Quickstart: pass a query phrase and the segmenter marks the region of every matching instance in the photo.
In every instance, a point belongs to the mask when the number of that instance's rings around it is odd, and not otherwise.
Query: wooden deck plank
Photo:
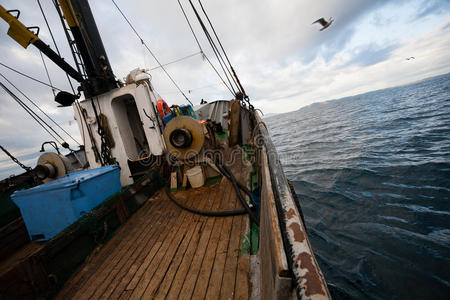
[[[249,269],[249,256],[238,256],[243,235],[247,232],[248,215],[229,217],[209,217],[193,214],[179,208],[169,201],[164,192],[151,197],[151,205],[144,205],[117,233],[97,255],[73,276],[65,290],[73,293],[59,294],[76,299],[138,299],[199,299],[203,298],[210,299],[248,299],[249,295],[248,273]],[[228,210],[242,207],[230,182],[223,177],[221,182],[213,186],[176,192],[176,197],[187,205],[207,210]],[[238,159],[232,171],[240,182],[245,183],[248,177],[248,168]]]
[[[166,255],[163,262],[162,261],[158,268],[158,271],[152,279],[152,280],[148,285],[142,297],[143,299],[147,299],[154,298],[163,279],[166,279],[166,282],[172,282],[173,278],[169,272],[169,268],[173,266],[175,268],[183,258],[186,249],[190,242],[193,232],[197,226],[197,221],[201,216],[196,214],[192,214],[192,219],[189,225],[185,226],[186,233],[184,238],[182,242],[176,250],[173,255]],[[207,201],[205,200],[200,202],[200,209],[204,209]],[[211,193],[205,193],[202,195],[198,195],[203,197],[207,196]],[[200,199],[194,199],[194,202],[199,202]]]
[[[139,265],[142,260],[141,258],[153,251],[154,254],[159,248],[162,242],[158,242],[161,233],[168,228],[167,219],[169,218],[175,222],[179,212],[178,210],[173,210],[169,215],[165,212],[158,218],[153,218],[153,223],[157,223],[158,227],[150,226],[150,228],[142,233],[136,249],[129,258],[125,258],[125,263],[118,270],[114,278],[108,283],[106,288],[99,298],[102,299],[108,299],[113,298],[112,293],[116,291],[115,297],[118,297],[128,283],[126,275],[134,274],[135,269],[133,266]],[[172,208],[169,203],[165,208],[166,212]],[[166,202],[170,202],[165,196],[161,201]],[[95,299],[98,293],[93,295]]]
[[[148,254],[141,257],[144,260],[138,261],[141,263],[138,263],[137,267],[138,267],[135,273],[131,273],[132,277],[127,286],[124,290],[134,290],[137,285],[138,284],[141,277],[144,273],[151,262],[154,256],[159,251],[160,247],[156,247],[154,246]],[[161,246],[163,242],[165,237],[167,236],[166,232],[161,231],[158,237],[157,241],[157,245]],[[177,207],[175,210],[181,212]],[[170,223],[169,226],[172,226],[172,223]]]
[[[139,246],[142,241],[140,237],[151,231],[152,229],[159,230],[157,229],[163,230],[165,224],[157,222],[158,218],[167,218],[167,215],[163,212],[158,211],[151,214],[154,219],[148,218],[140,218],[140,221],[135,226],[137,230],[130,233],[130,235],[125,237],[121,244],[123,246],[115,251],[117,255],[105,261],[89,280],[87,287],[84,288],[74,295],[74,298],[81,299],[96,299],[100,296],[122,267]],[[164,210],[164,205],[160,208]]]
[[[215,259],[212,272],[208,284],[208,289],[206,295],[206,299],[218,299],[220,292],[221,284],[222,286],[223,272],[227,255],[229,242],[231,234],[232,223],[233,217],[225,218],[221,231]]]
[[[59,296],[63,298],[69,297],[75,293],[78,289],[96,270],[97,269],[93,266],[97,266],[105,261],[119,245],[123,241],[123,237],[130,233],[124,230],[124,225],[117,230],[114,238],[105,245],[100,250],[97,254],[92,255],[88,257],[81,267],[72,276],[70,280],[66,283],[61,291],[60,290]],[[134,218],[130,219],[128,224],[133,225],[137,224],[139,217]],[[136,213],[136,215],[141,215],[149,211],[145,210],[141,210]],[[157,207],[162,203],[159,202],[150,204]],[[143,205],[148,205],[147,203]]]
[[[208,287],[209,279],[211,274],[215,259],[216,255],[216,251],[220,240],[220,235],[225,219],[230,219],[233,217],[224,217],[220,218],[216,218],[213,229],[202,264],[195,286],[194,291],[192,298],[195,299],[201,299],[205,298],[206,292]],[[228,203],[230,200],[232,193],[222,193],[222,197],[221,202],[219,206],[219,210],[223,210],[224,208],[229,206]],[[231,188],[231,184],[229,182],[225,182],[223,192]]]
[[[141,299],[143,296],[148,286],[154,277],[161,272],[164,270],[159,270],[159,266],[167,255],[170,263],[171,258],[172,259],[173,255],[183,240],[185,236],[184,232],[186,229],[186,227],[182,226],[185,221],[189,222],[192,217],[190,213],[183,211],[180,217],[179,223],[174,225],[178,228],[175,228],[170,232],[166,239],[165,239],[158,252],[153,258],[141,277],[136,287],[131,295],[130,299]]]
[[[199,242],[205,227],[206,223],[207,217],[201,216],[198,221],[197,225],[192,238],[175,275],[166,292],[167,293],[163,293],[161,289],[156,296],[157,299],[162,299],[166,298],[173,299],[177,299],[178,295],[183,284],[187,273],[191,264],[191,262],[198,248]],[[211,208],[214,201],[212,200],[214,193],[211,191],[208,195],[207,199],[202,200],[205,202],[207,210]]]
[[[170,289],[167,298],[172,299],[190,299],[192,294],[201,264],[203,260],[207,245],[209,241],[214,222],[216,218],[209,217],[206,218],[204,226],[201,229],[201,234],[199,242],[197,248],[187,272],[183,279],[182,287],[175,285]],[[220,200],[224,190],[224,184],[220,184],[218,189],[214,190],[210,197],[213,202],[211,210],[218,210],[219,204],[220,206],[220,201],[217,201],[217,197],[221,197],[218,199]]]
[[[136,287],[130,299],[147,299],[150,297],[145,295],[148,287],[150,287],[149,293],[153,293],[152,289],[154,286],[149,285],[153,283],[155,286],[161,278],[159,275],[163,275],[166,271],[167,267],[164,263],[170,264],[176,251],[177,251],[180,245],[185,237],[185,233],[191,221],[196,215],[184,210],[183,211],[178,224],[172,230],[152,262],[143,275],[139,283]],[[187,205],[191,206],[194,204],[195,200],[191,198],[187,200]]]
[[[146,256],[126,288],[126,290],[133,290],[130,298],[135,299],[140,298],[144,292],[149,282],[155,273],[160,262],[166,253],[174,238],[176,239],[176,235],[186,216],[187,216],[187,212],[180,209],[173,204],[170,204],[173,210],[180,211],[176,219],[167,226],[165,231],[162,231],[157,240],[159,248],[155,248]],[[182,234],[179,238],[183,238]]]
[[[153,286],[149,285],[153,282],[157,287],[159,278],[160,280],[167,269],[166,265],[161,265],[162,262],[164,264],[164,258],[167,257],[166,263],[170,265],[173,256],[185,237],[185,233],[191,223],[191,220],[197,220],[197,215],[191,213],[183,210],[182,214],[184,219],[180,218],[179,224],[170,231],[168,236],[161,248],[149,265],[147,266],[138,283],[135,287],[133,287],[134,290],[131,296],[131,299],[140,298],[149,286],[152,293]],[[195,206],[199,204],[199,200],[203,196],[204,198],[204,193],[196,190],[191,190],[188,197],[185,199],[188,206]],[[126,288],[130,290],[130,286]],[[152,279],[156,276],[155,280]]]
[[[147,257],[153,257],[159,249],[163,242],[157,242],[151,247],[148,242],[141,250],[137,258],[133,261],[131,265],[121,277],[115,277],[120,281],[114,288],[113,292],[109,295],[106,293],[103,294],[102,297],[106,297],[107,296],[111,299],[115,299],[119,298],[122,293],[124,299],[129,297],[128,293],[124,292],[127,286],[129,285],[135,274],[142,264]],[[158,233],[158,237],[164,232],[155,232],[155,234]],[[132,292],[131,288],[129,291]]]
[[[238,256],[238,260],[235,288],[235,299],[243,300],[244,299],[249,299],[250,291],[249,281],[250,281],[249,275],[250,271],[250,253],[243,253],[241,248]],[[245,239],[250,239],[249,233],[250,229],[249,219],[242,219],[241,235],[240,233],[241,238],[240,245],[242,245]]]
[[[237,259],[240,247],[240,240],[241,227],[243,216],[234,216],[232,223],[232,229],[227,254],[226,261],[224,269],[224,273],[221,287],[219,299],[234,299],[234,292],[235,282],[237,263]]]
[[[74,296],[89,280],[93,275],[97,276],[98,270],[103,268],[104,264],[111,260],[115,260],[119,254],[118,250],[125,246],[127,238],[134,236],[140,229],[139,225],[143,218],[148,218],[153,212],[164,208],[165,202],[149,200],[126,224],[126,226],[120,227],[115,235],[97,254],[86,261],[64,286],[59,295],[61,298],[69,298]],[[153,197],[157,199],[159,193]]]
[[[162,279],[160,284],[157,289],[153,292],[152,296],[156,299],[162,299],[166,296],[168,291],[172,284],[175,277],[191,243],[196,244],[199,235],[194,234],[202,227],[203,222],[198,218],[190,229],[187,235],[182,244],[175,255],[175,258],[171,261],[170,266]]]

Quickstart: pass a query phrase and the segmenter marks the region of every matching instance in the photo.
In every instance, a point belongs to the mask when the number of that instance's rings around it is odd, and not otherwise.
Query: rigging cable
[[[164,64],[163,65],[152,68],[149,70],[155,70],[160,68],[164,66],[165,66],[178,62],[189,58],[195,56],[199,54],[202,54],[201,50],[200,52],[197,52],[192,54],[175,60]]]
[[[0,65],[16,73],[34,81],[42,84],[56,90],[61,91],[63,91],[62,90],[54,86],[48,84],[44,82],[30,76],[26,74],[16,70],[0,62]],[[71,136],[54,121],[52,120],[56,125],[73,139]],[[6,79],[2,74],[1,76]],[[48,115],[47,117],[50,119],[51,119]],[[75,140],[78,145],[79,143]],[[43,113],[45,114],[44,111]],[[78,100],[77,101],[78,103]]]
[[[40,10],[50,34],[54,45],[57,52],[60,57],[62,55],[61,54],[58,46],[55,39],[51,28],[48,22],[47,18],[43,9],[41,5],[40,0],[36,0],[39,6]],[[88,127],[87,122],[82,113],[81,110],[80,104],[78,99],[75,99],[75,106],[77,110],[79,115],[80,115],[84,122],[80,121],[81,127],[81,134],[83,145],[85,144],[84,127],[84,126]],[[66,76],[72,91],[74,95],[77,94],[75,91],[74,87],[70,78],[68,74],[66,72]],[[60,17],[61,18],[59,7],[58,7],[56,2],[52,1]],[[67,35],[68,33],[66,32],[64,22],[62,22],[63,24],[63,30],[65,31],[66,35],[66,38],[70,38]],[[75,63],[78,67],[77,61],[76,63],[75,55],[74,56],[73,54]],[[79,67],[78,69],[79,73],[81,74]]]
[[[234,83],[241,92],[240,88],[232,74],[220,52],[213,39],[209,33],[209,31],[205,31],[210,42],[211,43],[212,42],[211,46],[213,46],[219,54],[220,58],[224,65],[227,70],[228,73],[232,79]],[[212,25],[212,24],[203,7],[201,2],[199,1],[198,1],[202,9],[202,10],[206,17],[210,26],[213,31],[214,34],[222,49],[222,51],[225,55],[225,52]],[[192,7],[193,5],[191,1],[191,0],[189,0],[191,4]],[[206,25],[204,28],[204,30],[206,29]]]
[[[55,140],[59,140],[42,124],[32,112],[30,108],[23,103],[18,97],[1,82],[0,81],[0,86],[20,105],[41,127]]]
[[[114,0],[112,0],[113,3],[125,20],[139,39],[144,46],[149,52],[162,69],[176,87],[188,102],[193,106],[193,104],[185,94],[174,80],[153,53],[149,48],[145,42],[141,37],[128,19],[119,7]]]
[[[57,52],[60,57],[61,55],[52,31],[47,19],[47,18],[40,2],[40,0],[36,0],[40,9],[41,13],[43,17],[52,39],[54,45]],[[75,94],[75,90],[71,81],[68,74],[66,72],[66,76],[68,80],[70,86],[73,92],[73,94]],[[48,74],[48,70],[47,73],[50,82],[50,77]],[[46,69],[47,70],[47,66],[46,68],[45,63],[44,61],[44,65]],[[41,52],[41,56],[42,58],[42,54]]]
[[[215,36],[219,44],[232,71],[233,75],[236,79],[238,85],[240,89],[244,96],[245,97],[247,96],[243,87],[241,84],[239,79],[233,67],[219,38],[210,19],[203,6],[201,2],[201,0],[198,0],[199,3],[203,12],[206,17]]]
[[[31,167],[26,166],[23,164],[15,157],[8,151],[2,146],[0,144],[0,149],[8,156],[17,164],[27,172],[25,173],[29,173],[33,179],[33,180],[35,184],[39,184],[40,182],[40,181],[36,173]]]
[[[56,90],[61,91],[63,91],[62,90],[54,86],[48,84],[42,81],[28,75],[16,70],[13,68],[8,66],[1,62],[0,61],[0,65],[1,65],[6,68],[16,73],[34,81],[42,84]]]
[[[237,94],[229,78],[229,71],[218,49],[208,31],[205,25],[197,11],[191,0],[189,0],[189,1],[198,21],[202,28],[215,55],[227,79],[233,91],[233,95]],[[232,80],[234,81],[233,77]],[[226,67],[227,71],[225,69]]]
[[[227,85],[225,81],[212,63],[208,57],[204,52],[195,33],[189,20],[181,3],[180,0],[177,0],[181,10],[185,18],[196,42],[203,56],[208,62],[212,68],[221,80],[222,82],[229,91],[234,95],[232,89]]]
[[[2,74],[0,72],[0,76],[2,77],[21,94],[49,119],[68,136],[79,145],[81,144],[76,140],[65,130],[55,121],[48,115],[33,101],[27,96],[18,88]],[[17,97],[18,100],[24,105],[38,118],[50,129],[64,142],[60,143],[64,148],[68,148],[68,144],[64,141],[64,138],[60,135],[47,123],[40,117],[30,108],[25,104]],[[2,88],[5,88],[4,84]],[[55,140],[57,140],[56,137]]]
[[[8,156],[17,164],[23,169],[28,172],[32,171],[32,168],[30,167],[28,167],[23,164],[15,157],[1,145],[0,144],[0,149]]]
[[[70,36],[69,31],[66,26],[63,15],[57,0],[52,1],[60,19],[62,26],[71,50],[74,62],[79,73],[85,76],[85,72],[84,65],[80,63],[81,59],[80,54],[73,48],[77,46],[72,40]],[[81,135],[84,146],[86,143],[84,127],[87,129],[89,136],[90,140],[93,141],[92,133],[87,122],[86,117],[80,104],[78,97],[75,101],[75,106],[77,110],[79,116],[81,116],[80,125],[81,123]],[[48,26],[51,35],[54,42],[55,47],[59,55],[61,56],[57,45],[50,27]],[[73,92],[75,95],[75,90],[68,74],[66,72],[66,76]],[[80,70],[80,64],[83,67]],[[76,58],[78,54],[78,59]]]
[[[82,74],[82,78],[86,78],[86,74],[84,66],[79,52],[77,48],[76,49],[76,44],[70,35],[70,29],[68,29],[66,25],[65,18],[62,13],[61,8],[58,2],[58,0],[54,0],[52,1],[60,19],[62,27],[69,45],[78,73]],[[82,68],[79,67],[81,66]]]
[[[49,84],[52,85],[53,85],[51,80],[50,75],[43,56],[41,51],[39,51],[42,62],[43,62],[44,68],[46,72],[47,77],[49,81]],[[52,88],[52,90],[51,88],[54,97],[56,97],[55,91],[56,90]]]

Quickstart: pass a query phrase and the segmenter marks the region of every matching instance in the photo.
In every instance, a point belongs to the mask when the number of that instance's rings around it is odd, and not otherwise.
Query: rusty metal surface
[[[263,300],[268,299],[285,299],[289,298],[290,293],[294,290],[285,249],[283,244],[283,240],[278,218],[274,195],[273,195],[270,177],[270,173],[265,148],[263,147],[261,154],[260,167],[261,165],[261,180],[262,184],[261,189],[260,226],[260,249],[259,256],[262,267],[260,273],[261,293],[259,298]]]
[[[258,141],[254,144],[264,145],[266,149],[269,165],[273,190],[281,229],[283,233],[283,240],[290,267],[293,275],[296,287],[297,295],[298,299],[312,299],[316,300],[325,299],[331,299],[325,279],[316,260],[307,236],[306,230],[303,224],[299,208],[295,202],[292,195],[286,178],[275,148],[271,140],[266,127],[262,122],[260,116],[256,115],[258,122],[259,135],[255,137]]]

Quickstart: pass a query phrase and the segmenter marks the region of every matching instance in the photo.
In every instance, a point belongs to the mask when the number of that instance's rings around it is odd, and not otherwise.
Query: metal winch
[[[205,137],[202,126],[197,120],[189,116],[178,116],[170,121],[167,125],[163,133],[165,142],[168,150],[171,155],[177,159],[182,160],[188,160],[198,155],[201,151],[204,145]]]
[[[54,180],[59,177],[65,176],[67,174],[72,171],[73,167],[69,159],[63,155],[52,152],[44,152],[38,159],[37,165],[34,170],[37,176],[44,182],[49,182]]]

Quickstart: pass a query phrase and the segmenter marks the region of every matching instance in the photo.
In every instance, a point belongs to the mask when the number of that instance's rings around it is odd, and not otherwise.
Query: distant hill
[[[373,94],[377,93],[391,89],[399,88],[408,86],[421,83],[426,81],[435,79],[440,77],[449,76],[450,74],[450,73],[444,73],[446,74],[442,74],[434,76],[433,76],[403,84],[379,89],[358,94],[353,95],[340,98],[336,99],[332,99],[323,101],[314,102],[308,105],[301,107],[295,111],[300,111],[300,110],[308,108],[322,105],[327,104],[331,102],[337,102],[344,101],[371,94]],[[269,115],[275,115],[271,113],[270,114],[266,114],[266,116]]]
[[[263,115],[262,118],[266,118],[274,116],[280,114],[278,113],[267,113]]]

